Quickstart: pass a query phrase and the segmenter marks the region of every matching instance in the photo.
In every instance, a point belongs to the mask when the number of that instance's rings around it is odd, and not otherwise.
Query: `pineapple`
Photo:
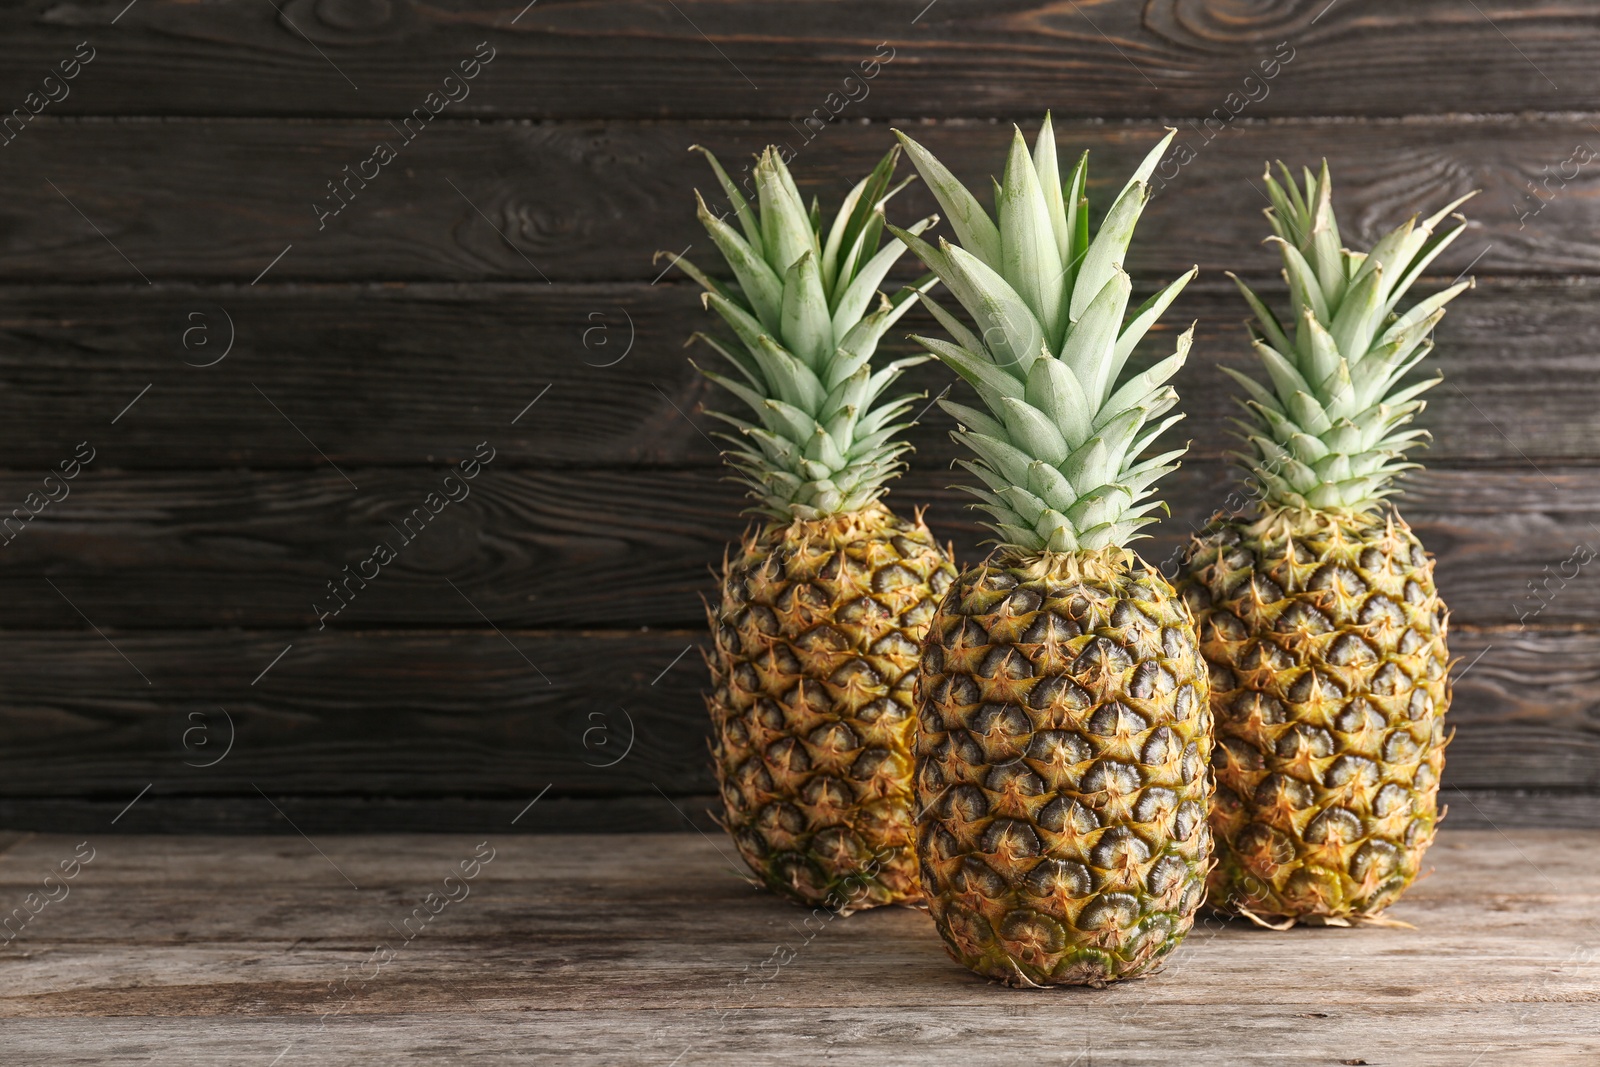
[[[1248,287],[1235,279],[1257,318],[1251,331],[1269,386],[1230,370],[1247,394],[1243,460],[1259,496],[1254,514],[1217,518],[1189,547],[1179,589],[1197,616],[1219,738],[1213,757],[1216,795],[1211,821],[1219,852],[1209,894],[1213,907],[1282,929],[1296,921],[1338,925],[1375,920],[1412,882],[1434,833],[1448,699],[1447,613],[1435,587],[1432,559],[1397,512],[1384,506],[1408,447],[1426,432],[1407,426],[1424,403],[1416,397],[1439,379],[1401,384],[1407,373],[1431,350],[1430,334],[1449,301],[1473,283],[1457,283],[1401,312],[1397,307],[1421,273],[1465,228],[1464,222],[1435,237],[1434,230],[1466,197],[1419,223],[1416,216],[1382,238],[1369,254],[1342,250],[1325,161],[1318,177],[1305,170],[1304,191],[1280,162],[1284,182],[1265,176],[1273,206],[1266,211],[1282,256],[1294,314],[1291,335]]]
[[[714,689],[706,698],[715,729],[712,749],[728,832],[759,881],[793,899],[846,913],[865,907],[920,900],[912,837],[912,689],[920,642],[955,569],[921,520],[896,517],[880,500],[909,446],[898,438],[915,395],[881,398],[906,368],[927,359],[916,355],[871,368],[876,344],[933,281],[931,276],[889,300],[877,288],[906,248],[898,238],[879,248],[890,184],[899,153],[895,148],[852,190],[825,234],[815,199],[808,213],[777,149],[767,148],[753,171],[758,201],[752,207],[709,151],[705,153],[737,217],[738,230],[713,214],[697,193],[699,217],[734,274],[736,286],[725,285],[678,259],[737,337],[735,346],[696,333],[732,367],[733,375],[701,371],[749,407],[750,418],[710,412],[733,428],[726,457],[764,519],[724,563],[720,597],[708,610],[715,648],[707,657]],[[915,234],[938,221],[933,216],[910,227]]]
[[[1084,155],[1063,186],[1048,114],[1031,155],[1017,131],[997,194],[995,221],[929,152],[902,134],[901,141],[953,224],[960,245],[935,248],[909,232],[896,231],[962,304],[977,330],[923,297],[952,340],[916,339],[973,386],[986,411],[943,401],[975,459],[960,463],[980,484],[968,488],[991,518],[998,546],[988,560],[963,572],[941,601],[925,642],[917,684],[917,841],[922,880],[936,924],[953,958],[978,973],[1012,986],[1105,983],[1152,972],[1187,933],[1202,898],[1211,845],[1205,817],[1211,732],[1207,679],[1189,611],[1163,576],[1126,547],[1160,505],[1151,488],[1183,450],[1141,458],[1150,442],[1174,422],[1175,391],[1165,383],[1185,361],[1193,329],[1176,339],[1176,352],[1140,373],[1122,375],[1131,351],[1195,273],[1191,270],[1127,317],[1130,279],[1120,266],[1170,134],[1148,154],[1090,239]]]

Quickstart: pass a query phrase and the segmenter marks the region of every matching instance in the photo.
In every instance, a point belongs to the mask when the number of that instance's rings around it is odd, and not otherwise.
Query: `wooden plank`
[[[928,8],[876,0],[842,6],[813,0],[779,6],[690,0],[663,8],[614,0],[577,4],[476,3],[443,8],[407,1],[374,5],[295,0],[277,12],[264,5],[193,5],[174,0],[148,0],[126,13],[58,9],[40,1],[9,7],[0,26],[13,58],[6,96],[16,104],[87,37],[99,50],[54,111],[67,114],[407,115],[485,40],[497,53],[450,115],[568,118],[613,114],[646,117],[796,117],[842,109],[842,116],[963,115],[1005,117],[1049,104],[1064,112],[1099,117],[1206,114],[1227,105],[1230,92],[1255,96],[1246,113],[1263,115],[1515,111],[1536,103],[1552,110],[1591,107],[1597,82],[1584,57],[1600,46],[1594,25],[1580,6],[1483,1],[1474,12],[1443,0],[1417,0],[1400,8],[1366,0],[1235,9],[1171,0],[1062,6],[1035,0],[995,9],[976,0],[945,0]],[[1275,52],[1290,62],[1264,85],[1243,80]],[[894,58],[863,85],[845,82],[876,54]],[[853,103],[827,101],[832,92],[851,95]]]
[[[229,834],[252,835],[293,833],[293,826],[308,834],[387,833],[467,833],[483,827],[499,826],[520,815],[546,783],[540,782],[521,793],[498,796],[289,794],[270,789],[271,804],[259,794],[147,794],[115,824],[118,830],[130,825],[140,834]],[[720,815],[720,799],[711,793],[674,793],[669,797],[650,791],[595,797],[546,792],[514,826],[517,833],[602,834],[704,832],[721,841],[722,831],[711,814]],[[1525,793],[1479,790],[1467,794],[1489,817],[1477,817],[1475,807],[1458,802],[1450,817],[1453,827],[1522,825],[1592,827],[1600,824],[1593,816],[1596,798],[1587,794]],[[130,793],[97,797],[0,796],[0,824],[26,831],[99,835],[129,806]]]
[[[373,836],[242,838],[97,837],[67,896],[39,912],[0,956],[0,1003],[9,1047],[30,1054],[53,1034],[56,1062],[130,1062],[171,1047],[167,1062],[202,1063],[245,1054],[264,1063],[289,1048],[301,1062],[349,1062],[359,1030],[362,1056],[400,1063],[466,1058],[499,1061],[789,1063],[797,1043],[842,1058],[921,1064],[935,1049],[968,1062],[1010,1062],[1021,1048],[1048,1048],[1105,1063],[1282,1063],[1285,1047],[1319,1060],[1458,1065],[1496,1050],[1558,1064],[1591,1062],[1600,1016],[1580,1008],[1600,1000],[1590,919],[1600,895],[1596,832],[1443,830],[1429,857],[1433,870],[1391,912],[1417,928],[1267,931],[1205,919],[1154,979],[1058,996],[1093,996],[1092,1017],[982,981],[947,960],[924,912],[887,908],[838,920],[812,916],[738,879],[716,842],[693,835],[516,836],[489,826],[467,837]],[[20,895],[48,868],[82,850],[77,837],[35,837],[0,859],[0,891]],[[476,855],[488,858],[412,939],[400,927],[424,895],[443,890],[443,875]],[[61,1048],[64,1033],[77,1053],[107,1052],[126,1059],[75,1059]],[[367,964],[387,944],[383,965]]]
[[[705,640],[698,631],[569,632],[463,631],[103,632],[0,635],[0,689],[8,701],[0,739],[0,795],[13,802],[60,799],[124,806],[149,786],[151,798],[245,798],[259,815],[258,829],[277,825],[256,788],[318,804],[317,798],[458,797],[515,807],[548,785],[554,796],[630,798],[662,819],[662,797],[714,792],[706,744],[709,725],[700,695],[706,679],[695,648]],[[1452,651],[1459,657],[1446,785],[1469,790],[1600,791],[1600,740],[1592,728],[1592,696],[1600,670],[1600,634],[1562,631],[1466,630],[1452,635]],[[127,830],[143,829],[142,798],[117,825]]]
[[[426,992],[452,1006],[423,1015],[370,1015],[320,1029],[317,1019],[250,1018],[245,1005],[204,1017],[116,1018],[25,1020],[8,1023],[7,1045],[34,1062],[70,1067],[139,1067],[141,1055],[177,1067],[210,1067],[231,1057],[267,1064],[290,1049],[285,1062],[327,1067],[373,1060],[398,1067],[430,1067],[444,1058],[493,1067],[536,1065],[611,1067],[639,1055],[653,1062],[716,1067],[782,1067],[795,1062],[795,1048],[891,1067],[918,1067],[939,1058],[998,1067],[1041,1048],[1066,1057],[1058,1062],[1133,1067],[1165,1067],[1177,1056],[1196,1067],[1279,1067],[1286,1062],[1404,1064],[1408,1067],[1470,1067],[1473,1055],[1523,1056],[1543,1067],[1592,1067],[1596,1040],[1591,1014],[1566,1003],[1335,1009],[1316,996],[1288,1003],[1168,1008],[1141,1016],[1102,1015],[1098,999],[1063,1010],[1065,995],[995,1002],[987,1012],[970,1007],[863,1010],[850,1008],[749,1010],[722,1020],[716,1007],[678,1016],[627,1009],[536,1013],[474,1011],[450,987],[432,987]],[[1387,978],[1382,972],[1362,971],[1374,983]]]
[[[119,830],[125,825],[142,834],[281,834],[293,826],[309,834],[386,833],[464,833],[499,824],[522,813],[537,790],[514,796],[289,794],[271,791],[271,805],[258,794],[148,793],[115,825]],[[704,832],[720,842],[720,801],[714,793],[619,793],[613,797],[559,794],[552,789],[515,825],[518,832],[570,834],[668,832]],[[1461,789],[1447,786],[1440,795],[1452,829],[1600,828],[1600,792],[1493,788]],[[0,796],[0,824],[30,832],[99,834],[127,808],[132,793],[94,797]],[[28,836],[20,831],[9,836],[13,842]]]
[[[790,145],[801,190],[833,206],[895,141],[887,124],[840,124],[806,147],[788,123],[441,123],[404,145],[388,121],[264,122],[239,119],[80,121],[41,118],[4,150],[17,179],[0,213],[7,239],[0,253],[0,281],[215,281],[248,284],[271,265],[268,281],[649,281],[661,271],[652,254],[686,249],[704,265],[716,259],[695,216],[692,190],[699,187],[720,210],[715,180],[692,144],[710,146],[743,181],[753,153],[769,142]],[[1209,277],[1226,270],[1277,275],[1277,258],[1264,249],[1262,161],[1282,159],[1295,166],[1330,159],[1345,240],[1367,244],[1414,212],[1483,190],[1465,209],[1473,228],[1434,265],[1442,275],[1600,272],[1600,139],[1587,118],[1521,116],[1364,122],[1242,120],[1220,133],[1186,121],[1154,180],[1157,190],[1132,250],[1128,269],[1151,284],[1198,264]],[[1162,135],[1162,120],[1119,124],[1063,122],[1057,128],[1064,155],[1091,150],[1091,196],[1102,213],[1126,176]],[[983,190],[1003,159],[1010,123],[944,122],[909,129],[975,189]],[[920,183],[893,201],[891,216],[908,222],[938,209]],[[397,161],[349,179],[381,142],[398,150]],[[1039,103],[1013,115],[1037,124]]]
[[[335,472],[263,471],[125,472],[90,468],[70,484],[70,493],[0,545],[0,599],[9,607],[0,629],[82,628],[75,604],[101,627],[127,629],[233,626],[273,628],[336,628],[406,625],[482,627],[482,611],[501,625],[528,628],[661,626],[699,628],[724,549],[747,526],[741,489],[717,469],[557,471],[489,467],[475,479],[450,483],[472,494],[433,517],[422,500],[441,487],[445,469],[347,468],[359,492]],[[1432,469],[1410,476],[1399,506],[1439,561],[1438,578],[1457,625],[1600,625],[1600,584],[1592,576],[1600,545],[1600,469],[1595,466],[1507,469]],[[1187,463],[1165,486],[1171,516],[1154,526],[1140,553],[1174,577],[1188,537],[1217,509],[1243,507],[1244,491],[1229,499],[1231,472],[1220,458]],[[989,552],[968,495],[948,488],[952,472],[920,461],[895,487],[889,501],[904,512],[923,505],[936,537],[955,544],[957,561],[979,560]],[[20,501],[43,484],[37,474],[0,473],[0,500]],[[380,569],[372,559],[380,543],[396,556]],[[51,577],[71,604],[40,575]]]
[[[53,468],[89,439],[107,468],[288,467],[446,465],[488,439],[505,462],[555,466],[715,464],[714,424],[695,408],[716,393],[688,364],[682,343],[696,329],[714,328],[687,285],[453,285],[272,287],[231,290],[177,286],[11,288],[0,292],[0,421],[12,430],[7,466]],[[1446,384],[1432,392],[1422,424],[1434,433],[1429,463],[1495,463],[1514,467],[1593,457],[1600,430],[1600,382],[1592,372],[1592,339],[1600,334],[1599,281],[1489,281],[1456,301],[1436,332]],[[1213,278],[1186,291],[1137,359],[1165,355],[1180,325],[1199,319],[1196,347],[1176,382],[1190,418],[1180,428],[1203,456],[1228,450],[1235,387],[1215,365],[1248,366],[1241,298],[1223,278]],[[946,440],[949,419],[936,408],[914,437],[919,465],[944,469],[957,452]],[[182,331],[205,325],[215,345],[228,337],[225,314],[233,319],[235,344],[229,356],[207,369],[184,365],[215,359],[219,349],[181,350]],[[914,369],[907,385],[936,395],[956,379],[936,363]],[[906,331],[937,328],[919,314],[904,321]],[[909,351],[909,342],[893,339],[886,350]]]
[[[122,797],[125,804],[153,780],[158,794],[257,796],[253,781],[286,793],[527,798],[557,780],[560,793],[603,797],[624,792],[657,797],[652,781],[678,792],[711,791],[697,631],[535,632],[476,629],[469,631],[322,632],[175,631],[156,639],[110,630],[107,642],[90,630],[56,639],[19,635],[1,640],[0,690],[6,694],[3,790],[7,796]],[[441,596],[459,595],[441,583]]]
[[[1516,790],[1466,790],[1447,787],[1441,791],[1440,802],[1453,829],[1490,829],[1506,832],[1520,826],[1536,826],[1543,829],[1588,829],[1600,827],[1596,814],[1600,796],[1593,792],[1572,792],[1558,793]],[[689,829],[682,819],[670,829]]]

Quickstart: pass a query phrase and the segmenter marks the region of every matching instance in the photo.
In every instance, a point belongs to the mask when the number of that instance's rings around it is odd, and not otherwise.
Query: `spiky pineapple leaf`
[[[756,511],[777,518],[810,518],[867,507],[886,491],[885,483],[902,469],[900,458],[909,448],[902,438],[913,396],[882,397],[906,368],[928,357],[901,358],[874,369],[870,364],[882,335],[936,282],[931,274],[889,298],[877,290],[906,248],[898,239],[880,248],[884,203],[902,187],[891,184],[900,149],[891,149],[868,176],[853,187],[823,238],[824,215],[817,197],[807,207],[778,150],[769,147],[757,157],[754,207],[712,153],[701,148],[741,224],[735,230],[696,194],[698,216],[735,278],[732,286],[707,275],[685,258],[671,257],[703,289],[702,300],[730,326],[737,345],[696,334],[737,370],[744,381],[708,369],[700,372],[752,410],[754,420],[713,410],[706,412],[732,430],[716,435],[729,443],[724,459],[747,486]],[[910,233],[921,233],[938,221],[934,217],[912,224]]]
[[[960,464],[984,485],[961,487],[978,498],[1002,544],[1019,553],[1086,551],[1121,545],[1134,536],[1161,504],[1145,502],[1154,480],[1171,469],[1172,453],[1152,468],[1138,456],[1171,421],[1159,418],[1177,399],[1166,382],[1186,358],[1191,335],[1181,337],[1177,352],[1117,387],[1125,362],[1195,272],[1162,289],[1129,318],[1126,308],[1132,286],[1122,265],[1136,223],[1149,196],[1148,181],[1172,134],[1151,150],[1123,188],[1097,233],[1091,234],[1086,189],[1087,153],[1063,183],[1048,115],[1030,154],[1019,130],[1011,140],[992,218],[927,150],[897,130],[908,156],[936,195],[955,228],[958,244],[933,244],[905,231],[892,230],[937,275],[967,314],[964,323],[936,302],[924,301],[954,341],[920,336],[914,339],[974,387],[987,412],[941,400],[960,425],[954,436],[978,457]]]
[[[1458,198],[1424,220],[1412,215],[1364,252],[1341,248],[1327,161],[1315,176],[1306,168],[1303,188],[1284,163],[1264,174],[1271,206],[1266,213],[1279,249],[1294,311],[1292,333],[1284,328],[1265,303],[1240,280],[1234,278],[1255,316],[1253,346],[1266,374],[1266,384],[1228,368],[1228,372],[1246,391],[1248,453],[1241,458],[1270,506],[1365,512],[1396,491],[1394,475],[1418,465],[1404,460],[1404,450],[1426,434],[1421,430],[1397,430],[1422,408],[1416,396],[1437,382],[1401,383],[1432,347],[1427,338],[1449,302],[1472,284],[1470,279],[1452,284],[1398,314],[1395,309],[1426,268],[1464,230],[1464,223],[1442,234],[1435,229],[1472,194]]]

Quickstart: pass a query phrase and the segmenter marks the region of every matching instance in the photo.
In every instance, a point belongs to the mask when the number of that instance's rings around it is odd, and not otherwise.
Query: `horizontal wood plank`
[[[99,834],[108,827],[146,834],[281,834],[294,827],[309,834],[384,833],[465,833],[520,818],[513,826],[518,833],[607,834],[646,832],[703,832],[718,838],[721,802],[714,793],[632,794],[597,796],[545,793],[531,787],[526,794],[499,796],[448,796],[293,794],[269,790],[270,801],[259,794],[147,793],[130,809],[131,795],[0,797],[0,825],[16,828],[9,837],[23,836],[23,832]],[[1587,829],[1600,828],[1600,793],[1592,791],[1545,791],[1521,789],[1462,789],[1446,786],[1440,796],[1452,829],[1533,827]]]
[[[742,490],[716,469],[558,471],[484,467],[475,479],[443,480],[450,469],[347,469],[359,492],[334,471],[97,472],[92,466],[26,526],[0,531],[1,630],[79,629],[84,614],[105,629],[225,627],[288,629],[423,625],[482,628],[484,616],[517,628],[700,627],[723,552],[747,527]],[[1599,626],[1600,467],[1524,467],[1516,469],[1437,468],[1410,475],[1398,506],[1439,561],[1437,576],[1457,626]],[[1216,510],[1245,511],[1249,496],[1222,459],[1190,461],[1165,484],[1170,513],[1138,547],[1144,557],[1174,578],[1187,540]],[[968,495],[948,487],[953,472],[919,462],[887,498],[902,514],[924,505],[935,537],[954,544],[958,562],[975,562],[989,552]],[[38,475],[0,474],[0,500],[20,501],[44,485]],[[470,493],[458,503],[443,503],[443,492]],[[441,509],[437,517],[424,502],[430,492]],[[383,566],[380,545],[395,555]]]
[[[468,835],[229,838],[95,837],[67,896],[41,910],[0,954],[0,1006],[12,1055],[55,1062],[133,1064],[154,1054],[184,1065],[285,1056],[320,1065],[382,1055],[384,1062],[587,1063],[646,1062],[791,1063],[796,1045],[836,1057],[910,1066],[937,1054],[979,1064],[1012,1062],[1024,1047],[1117,1065],[1283,1063],[1286,1048],[1299,1060],[1458,1066],[1492,1052],[1559,1065],[1590,1063],[1600,1027],[1591,917],[1600,895],[1593,831],[1442,831],[1428,858],[1432,871],[1390,913],[1415,927],[1265,931],[1205,918],[1151,980],[1042,995],[1019,994],[975,977],[947,959],[926,913],[884,908],[841,919],[813,916],[741,881],[718,842],[695,835],[518,836],[488,825]],[[43,836],[16,843],[0,860],[0,890],[19,897],[62,858],[87,852],[76,837]],[[412,908],[445,888],[456,898],[422,923]],[[471,880],[441,881],[473,856],[486,857]]]
[[[31,287],[0,289],[0,420],[10,429],[7,466],[53,468],[88,439],[102,468],[290,467],[448,465],[488,440],[502,463],[567,466],[716,464],[715,424],[697,406],[728,403],[685,358],[716,359],[707,349],[681,347],[693,330],[714,329],[688,284],[328,286],[224,289],[205,287]],[[1490,281],[1457,299],[1437,330],[1438,356],[1429,366],[1447,374],[1420,420],[1435,436],[1424,458],[1433,463],[1493,463],[1515,468],[1593,458],[1600,433],[1600,381],[1592,372],[1594,338],[1600,337],[1600,281]],[[1248,308],[1223,278],[1192,284],[1147,341],[1135,362],[1170,353],[1177,330],[1198,319],[1197,340],[1188,365],[1175,380],[1189,418],[1172,433],[1193,440],[1197,458],[1228,451],[1236,387],[1216,365],[1251,366],[1241,322]],[[913,436],[917,465],[942,470],[959,453],[947,438],[950,419],[934,406]],[[906,383],[935,397],[956,376],[932,363],[913,369]],[[906,331],[938,328],[920,311],[903,321]],[[892,338],[887,349],[910,352],[910,342]]]
[[[486,41],[496,56],[449,114],[577,119],[598,114],[663,117],[975,115],[1006,116],[1050,105],[1070,114],[1112,117],[1209,113],[1249,94],[1252,115],[1396,113],[1592,107],[1596,73],[1583,59],[1600,44],[1593,21],[1572,5],[1484,1],[1474,9],[1440,0],[1414,0],[1400,8],[1370,0],[1302,0],[1244,7],[1180,0],[1070,4],[944,0],[936,4],[794,2],[778,6],[693,0],[661,7],[618,0],[578,3],[478,2],[437,7],[411,0],[369,5],[337,0],[292,0],[279,6],[146,0],[128,13],[34,2],[9,6],[0,27],[12,56],[5,94],[16,105],[86,38],[99,50],[53,110],[70,114],[406,115]],[[1265,85],[1244,80],[1275,54],[1289,60]],[[894,57],[867,81],[845,81],[875,55]]]
[[[839,124],[806,142],[789,123],[439,122],[405,143],[388,121],[268,122],[235,119],[83,121],[41,118],[3,149],[14,181],[1,213],[0,281],[213,281],[246,284],[264,273],[269,281],[648,281],[659,274],[655,251],[683,252],[707,266],[717,258],[693,212],[695,187],[720,211],[726,208],[709,168],[688,146],[704,143],[744,182],[753,153],[772,142],[789,146],[802,194],[820,196],[830,211],[895,140],[887,123]],[[1262,163],[1279,158],[1294,166],[1330,160],[1344,239],[1367,244],[1411,214],[1481,189],[1464,208],[1472,227],[1434,266],[1448,278],[1470,268],[1482,275],[1600,272],[1600,138],[1590,117],[1544,116],[1353,122],[1239,120],[1220,132],[1186,120],[1152,180],[1157,189],[1132,249],[1128,269],[1150,283],[1188,269],[1277,274],[1277,259],[1264,249]],[[1065,156],[1090,149],[1090,197],[1101,213],[1134,166],[1160,138],[1166,119],[1124,124],[1064,121],[1056,129]],[[1008,123],[944,122],[906,127],[977,191],[1000,169],[1011,130]],[[906,223],[938,208],[919,183],[892,201],[890,216]],[[385,167],[361,166],[382,142],[399,154]],[[1037,124],[1036,104],[1016,116]]]
[[[100,797],[0,797],[0,824],[24,832],[97,834],[130,826],[139,834],[182,834],[270,835],[303,831],[310,834],[385,833],[462,833],[509,824],[516,833],[609,834],[658,832],[723,834],[712,813],[720,814],[720,800],[714,793],[634,794],[603,796],[540,793],[546,783],[530,786],[526,792],[499,796],[293,794],[280,792],[263,783],[269,794],[146,794],[130,809],[132,794]],[[1452,800],[1451,827],[1527,825],[1589,827],[1600,825],[1594,816],[1595,796],[1584,793],[1541,793],[1473,790],[1470,805]]]
[[[139,1057],[157,1056],[174,1067],[209,1067],[232,1056],[268,1064],[286,1051],[308,1067],[335,1067],[376,1057],[397,1067],[430,1067],[445,1056],[489,1067],[536,1065],[611,1067],[632,1055],[713,1067],[782,1067],[793,1062],[796,1045],[888,1067],[917,1067],[940,1058],[998,1067],[1014,1061],[1019,1051],[1045,1048],[1109,1067],[1166,1067],[1176,1054],[1195,1067],[1281,1067],[1287,1048],[1310,1064],[1403,1063],[1411,1067],[1471,1067],[1472,1055],[1526,1056],[1543,1067],[1593,1067],[1596,1035],[1591,1014],[1571,1002],[1361,1007],[1333,1011],[1321,994],[1271,1004],[1182,1006],[1101,1020],[1096,1001],[1035,998],[974,1007],[863,1009],[853,1007],[748,1009],[729,1016],[725,975],[695,983],[708,1005],[678,1016],[632,1008],[538,1012],[475,1010],[471,997],[479,991],[449,971],[448,984],[413,985],[404,992],[411,998],[433,997],[443,1003],[424,1014],[373,1013],[320,1027],[318,1019],[252,1018],[231,1005],[198,1016],[8,1020],[8,1046],[38,1062],[64,1067],[140,1067]],[[359,968],[373,950],[366,948],[330,958],[331,968]],[[1387,970],[1358,971],[1358,978],[1377,984],[1389,978]],[[1572,1000],[1585,1005],[1592,987],[1579,984]],[[906,981],[902,970],[878,979],[894,985]],[[1068,1018],[1088,1017],[1092,1023],[1064,1024]],[[771,947],[753,949],[757,964]]]
[[[11,801],[67,799],[128,803],[148,786],[155,797],[245,797],[254,805],[263,791],[288,796],[490,798],[514,809],[548,785],[554,797],[629,797],[658,814],[663,795],[711,793],[700,631],[642,630],[632,632],[418,631],[235,633],[210,631],[152,634],[84,630],[79,634],[0,635],[0,685],[9,706],[0,726],[0,795]],[[1600,734],[1592,718],[1592,692],[1600,673],[1600,636],[1584,633],[1490,630],[1452,634],[1457,667],[1446,785],[1466,790],[1600,790]],[[121,820],[125,830],[141,829],[139,803]]]

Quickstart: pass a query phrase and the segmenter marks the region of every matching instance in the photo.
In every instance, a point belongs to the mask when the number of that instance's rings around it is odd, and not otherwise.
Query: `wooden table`
[[[1587,1065],[1600,1061],[1600,831],[1444,830],[1429,857],[1437,870],[1390,913],[1418,929],[1261,931],[1236,923],[1202,922],[1160,976],[1103,990],[1010,991],[974,977],[947,959],[925,913],[897,908],[824,921],[743,883],[725,841],[689,833],[603,836],[456,836],[178,837],[10,835],[0,841],[0,908],[18,908],[62,862],[89,855],[0,953],[0,1063],[65,1065],[578,1064],[740,1065],[785,1063],[1134,1065],[1185,1064]]]

